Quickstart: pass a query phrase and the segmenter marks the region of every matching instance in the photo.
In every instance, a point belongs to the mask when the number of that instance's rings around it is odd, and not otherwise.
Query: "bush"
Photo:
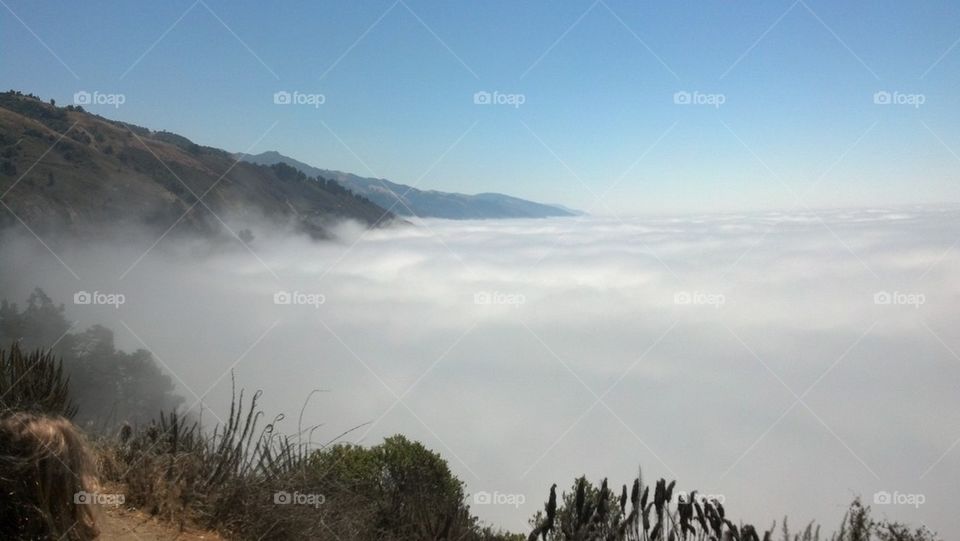
[[[527,541],[545,540],[558,541],[603,540],[615,541],[696,540],[772,541],[777,523],[761,535],[751,524],[735,523],[728,517],[721,503],[698,496],[696,492],[674,494],[675,481],[667,483],[663,478],[656,482],[651,499],[650,486],[644,486],[639,475],[628,494],[627,485],[623,485],[619,497],[608,488],[606,478],[597,489],[584,476],[577,479],[569,493],[563,493],[558,505],[555,484],[551,489],[545,508],[530,520],[532,528]],[[855,498],[841,524],[840,530],[829,537],[829,541],[938,541],[938,537],[924,526],[913,530],[903,524],[871,520],[869,507],[865,507]],[[791,535],[785,517],[782,524],[782,540],[787,541],[820,541],[820,527],[811,522],[802,532]]]
[[[383,443],[369,448],[345,444],[314,452],[309,459],[309,476],[316,479],[316,488],[326,495],[327,506],[324,511],[338,520],[345,531],[366,531],[365,538],[416,539],[440,539],[463,538],[475,532],[476,524],[464,502],[463,484],[451,472],[443,459],[417,442],[412,442],[400,434],[386,439]]]
[[[205,528],[213,528],[239,539],[278,539],[409,540],[432,539],[493,540],[517,539],[479,526],[464,502],[463,486],[439,455],[401,436],[394,436],[375,446],[335,445],[310,452],[306,443],[277,434],[275,429],[282,416],[258,429],[263,413],[257,408],[258,392],[247,405],[242,392],[234,398],[226,424],[207,434],[195,423],[184,422],[183,416],[167,415],[145,427],[124,430],[123,437],[100,442],[102,470],[109,479],[127,484],[127,502],[168,519],[183,521],[188,517]]]
[[[0,407],[4,411],[27,411],[58,415],[71,418],[75,415],[77,410],[70,399],[68,387],[69,378],[64,375],[62,362],[57,360],[51,352],[38,350],[26,355],[22,352],[18,343],[14,342],[8,351],[0,350]]]

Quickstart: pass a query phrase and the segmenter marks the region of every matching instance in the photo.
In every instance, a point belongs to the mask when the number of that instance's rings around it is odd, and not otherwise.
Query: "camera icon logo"
[[[79,105],[88,105],[92,103],[92,93],[85,91],[79,91],[75,92],[73,96],[74,104]]]
[[[878,305],[888,305],[892,303],[892,296],[889,292],[885,291],[879,291],[874,294],[874,303]]]
[[[279,291],[273,294],[273,300],[274,304],[281,305],[288,305],[292,303],[292,296],[290,292],[284,291]]]
[[[81,305],[88,305],[92,303],[92,296],[89,292],[85,291],[79,291],[74,294],[73,298],[74,304]]]
[[[292,96],[290,92],[284,91],[278,91],[273,94],[273,103],[280,105],[286,105],[292,103]]]
[[[875,493],[873,498],[874,504],[881,505],[887,505],[892,503],[892,496],[889,492],[885,491],[880,491]]]
[[[74,504],[79,505],[86,505],[95,503],[94,494],[89,493],[85,491],[80,491],[74,494]]]
[[[873,101],[875,104],[882,105],[890,104],[892,101],[892,97],[890,92],[884,91],[878,91],[873,94]]]
[[[692,100],[691,93],[686,91],[678,91],[673,94],[673,100],[675,104],[684,105],[691,104]]]
[[[492,97],[490,93],[486,91],[479,91],[473,94],[473,100],[474,104],[481,105],[486,105],[492,103]]]
[[[492,304],[492,296],[490,292],[484,291],[474,293],[474,303],[478,305],[488,305]]]
[[[687,291],[681,291],[674,294],[674,303],[680,305],[687,305],[692,304],[693,301],[691,293]]]
[[[292,498],[290,493],[285,491],[279,491],[274,493],[273,498],[274,504],[284,505],[288,504],[292,502]]]
[[[473,499],[475,504],[480,505],[484,505],[492,503],[492,497],[490,493],[486,491],[480,491],[475,494]]]

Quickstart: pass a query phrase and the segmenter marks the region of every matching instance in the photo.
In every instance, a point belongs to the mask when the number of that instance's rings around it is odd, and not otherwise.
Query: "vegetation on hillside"
[[[267,167],[244,162],[224,150],[195,144],[185,137],[165,131],[155,131],[91,114],[78,106],[59,107],[29,94],[12,91],[0,93],[0,192],[7,192],[4,203],[33,232],[67,233],[71,235],[121,233],[132,226],[159,234],[176,225],[175,233],[194,233],[231,238],[239,236],[236,231],[255,224],[268,224],[272,227],[292,227],[317,238],[330,238],[332,225],[344,219],[351,219],[372,227],[391,222],[395,216],[362,196],[354,194],[333,180],[307,177],[289,168]],[[10,212],[0,214],[0,228],[22,225]]]
[[[463,486],[439,455],[399,435],[371,448],[338,443],[313,450],[300,440],[279,434],[280,416],[261,426],[263,413],[257,407],[258,392],[247,403],[242,392],[235,394],[226,424],[207,434],[195,423],[186,423],[175,414],[162,416],[152,424],[99,443],[104,477],[127,486],[126,501],[175,522],[189,520],[239,539],[275,539],[412,540],[430,539],[501,540],[518,538],[482,527],[466,505]]]

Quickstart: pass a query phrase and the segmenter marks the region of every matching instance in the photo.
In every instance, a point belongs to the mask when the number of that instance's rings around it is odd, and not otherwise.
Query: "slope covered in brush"
[[[227,151],[195,144],[184,137],[171,133],[154,131],[90,114],[78,107],[58,107],[32,96],[13,91],[0,94],[0,199],[7,209],[0,217],[0,226],[16,225],[21,221],[36,232],[68,230],[76,234],[95,234],[108,227],[137,225],[162,233],[169,228],[206,233],[229,231],[231,220],[269,222],[294,225],[316,236],[326,236],[331,223],[348,218],[372,226],[392,219],[393,215],[362,196],[356,195],[331,180],[312,179],[287,166],[265,167],[237,160]]]

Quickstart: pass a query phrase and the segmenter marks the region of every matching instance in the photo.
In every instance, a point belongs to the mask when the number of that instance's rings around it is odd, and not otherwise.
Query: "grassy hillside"
[[[317,237],[325,237],[330,224],[345,217],[373,226],[392,220],[394,216],[365,198],[350,192],[332,180],[310,179],[295,169],[281,165],[269,167],[239,161],[223,150],[197,145],[182,136],[112,121],[71,106],[62,108],[13,91],[0,94],[0,195],[11,212],[2,212],[0,226],[12,226],[21,220],[36,232],[68,230],[77,234],[96,234],[107,227],[140,225],[162,233],[176,224],[177,232],[234,233],[235,227],[227,224],[264,219],[279,224],[291,223]]]

